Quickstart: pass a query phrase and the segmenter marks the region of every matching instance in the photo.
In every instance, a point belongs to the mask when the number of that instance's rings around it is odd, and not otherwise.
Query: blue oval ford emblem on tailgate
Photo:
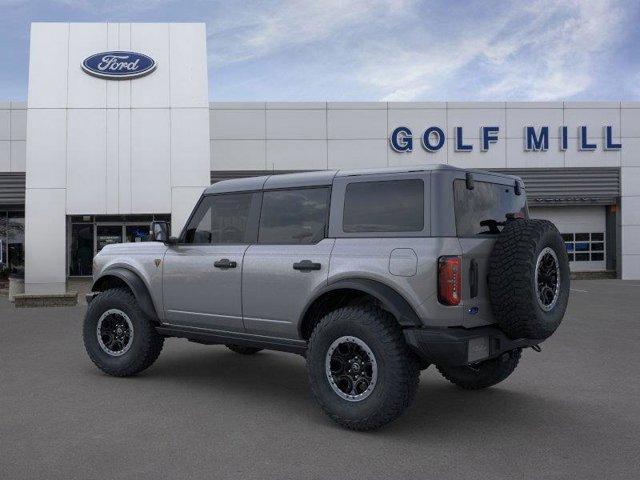
[[[82,67],[85,72],[94,76],[107,79],[130,79],[143,76],[153,71],[156,67],[156,62],[150,57],[146,55],[134,52],[122,51],[112,51],[94,54],[88,57],[82,62]]]

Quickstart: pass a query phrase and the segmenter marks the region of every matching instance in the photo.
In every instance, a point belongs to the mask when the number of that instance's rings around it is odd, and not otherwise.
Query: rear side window
[[[377,232],[411,232],[422,231],[424,227],[424,182],[419,179],[408,179],[406,180],[398,180],[351,183],[346,187],[343,220],[343,231],[348,233]]]
[[[206,196],[199,205],[186,230],[185,243],[196,244],[237,244],[248,243],[247,234],[247,225],[253,197],[251,193],[244,194],[228,194]]]
[[[258,242],[264,244],[313,244],[324,238],[327,226],[330,194],[329,188],[317,188],[294,189],[264,192],[260,222]]]
[[[513,186],[475,181],[473,190],[467,189],[465,180],[457,179],[454,183],[454,192],[456,227],[458,236],[470,236],[492,234],[498,234],[509,213],[527,217],[526,197],[524,192],[520,195],[515,195],[515,190]]]

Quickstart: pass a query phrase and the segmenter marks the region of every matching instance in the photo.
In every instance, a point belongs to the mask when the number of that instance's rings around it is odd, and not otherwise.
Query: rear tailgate
[[[485,237],[483,238],[459,238],[462,252],[462,306],[464,307],[463,322],[464,327],[473,327],[491,324],[495,322],[490,307],[487,277],[489,265],[489,259],[496,237]]]
[[[460,242],[462,254],[462,302],[464,307],[463,326],[472,327],[495,323],[490,304],[488,286],[489,262],[492,250],[502,226],[509,215],[528,217],[525,192],[521,180],[516,177],[474,171],[469,173],[463,178],[454,179],[454,203],[457,235]]]

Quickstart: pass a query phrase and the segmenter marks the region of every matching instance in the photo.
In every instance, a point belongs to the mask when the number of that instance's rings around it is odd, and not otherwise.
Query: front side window
[[[454,183],[454,192],[456,227],[458,236],[470,236],[492,234],[499,234],[508,214],[525,217],[528,215],[525,194],[517,195],[513,186],[485,182],[475,181],[473,190],[467,189],[465,180],[457,179]]]
[[[247,243],[247,228],[253,195],[251,192],[241,194],[224,194],[207,196],[200,203],[196,212],[190,221],[186,231],[184,242],[191,244],[236,244]]]
[[[324,188],[317,188],[294,189],[264,192],[260,219],[259,236],[259,243],[266,244],[313,244],[325,237],[330,197],[330,189]]]
[[[408,179],[406,180],[398,180],[350,183],[346,189],[345,196],[343,222],[343,231],[349,233],[376,232],[418,232],[424,229],[424,182],[419,179]]]

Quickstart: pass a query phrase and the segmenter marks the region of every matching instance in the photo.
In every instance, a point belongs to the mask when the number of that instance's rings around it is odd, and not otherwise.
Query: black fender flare
[[[156,320],[160,318],[156,311],[152,298],[146,285],[138,274],[124,267],[115,267],[104,270],[94,282],[91,289],[92,292],[101,291],[100,286],[100,282],[107,277],[115,277],[123,281],[130,289],[143,312],[150,318]]]
[[[360,291],[369,295],[377,299],[397,320],[400,325],[404,327],[414,327],[421,326],[422,322],[407,300],[393,288],[381,282],[374,280],[362,278],[353,278],[351,279],[343,279],[327,285],[317,293],[312,300],[307,303],[299,320],[299,325],[301,325],[309,309],[314,302],[323,295],[332,291],[342,290],[347,289]]]

